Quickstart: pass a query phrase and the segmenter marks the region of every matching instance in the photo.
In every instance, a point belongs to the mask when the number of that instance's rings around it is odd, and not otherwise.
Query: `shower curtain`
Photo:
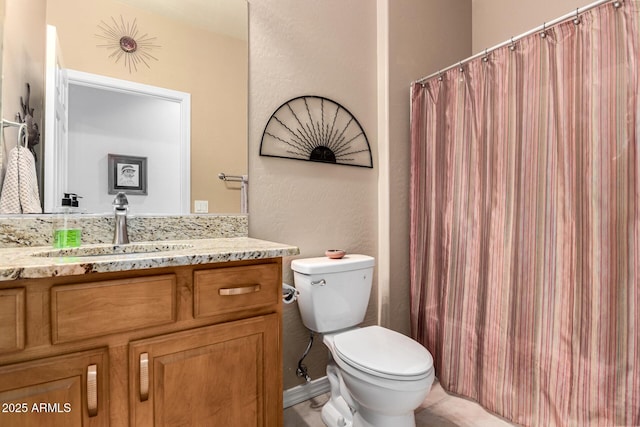
[[[640,51],[640,1],[626,0],[619,9],[609,2],[581,14],[579,24],[569,21],[546,29],[545,35],[533,34],[431,80],[412,85],[411,246],[411,333],[433,353],[437,377],[445,390],[475,400],[489,410],[517,424],[527,426],[640,426],[640,133],[638,87]]]

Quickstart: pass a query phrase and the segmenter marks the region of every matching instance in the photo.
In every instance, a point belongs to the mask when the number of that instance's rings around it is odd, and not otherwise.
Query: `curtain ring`
[[[484,52],[484,56],[482,57],[482,61],[486,63],[489,60],[488,55],[487,49],[485,48]]]
[[[441,82],[443,81],[443,76],[440,69],[439,71],[438,69],[438,81]]]
[[[613,6],[617,9],[621,7],[623,2],[623,0],[619,0],[621,1],[615,1],[613,4]]]
[[[515,51],[516,50],[516,46],[512,36],[511,38],[511,41],[509,49],[512,51]]]
[[[464,72],[464,67],[463,69],[462,61],[460,61],[459,64],[459,70],[460,72]]]
[[[579,14],[579,10],[577,7],[576,11],[576,15],[572,22],[575,24],[573,25],[578,25],[582,22],[581,21]]]
[[[547,37],[546,27],[546,23],[547,22],[543,23],[543,29],[541,33],[540,34],[541,38],[543,38],[543,39]]]

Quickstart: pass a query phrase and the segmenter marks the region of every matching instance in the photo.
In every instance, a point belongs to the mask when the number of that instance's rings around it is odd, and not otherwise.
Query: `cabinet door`
[[[25,427],[71,427],[79,426],[100,427],[109,425],[108,396],[108,381],[107,368],[108,352],[105,348],[0,367],[0,426]]]
[[[17,288],[13,289],[6,289],[0,290],[0,353],[18,351],[24,349],[25,335],[25,288]]]
[[[215,325],[134,342],[130,344],[130,383],[130,396],[131,426],[223,426],[227,427],[280,426],[282,422],[282,398],[280,324],[278,314],[273,314],[238,321]]]

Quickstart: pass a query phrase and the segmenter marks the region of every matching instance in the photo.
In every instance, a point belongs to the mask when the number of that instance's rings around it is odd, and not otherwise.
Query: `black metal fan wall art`
[[[260,149],[260,156],[276,157],[371,168],[373,167],[371,151],[366,135],[356,118],[345,108],[336,102],[329,99],[317,96],[301,96],[290,100],[280,106],[272,115],[265,128],[262,138]]]

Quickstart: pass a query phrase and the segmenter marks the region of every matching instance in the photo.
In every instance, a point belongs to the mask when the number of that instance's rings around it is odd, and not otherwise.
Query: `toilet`
[[[415,427],[414,411],[426,398],[434,379],[433,357],[421,344],[404,335],[379,326],[357,327],[364,319],[370,295],[375,259],[365,255],[349,254],[340,259],[322,257],[293,260],[291,265],[294,275],[295,286],[299,293],[297,301],[304,325],[312,331],[323,334],[323,341],[331,353],[326,373],[331,389],[331,397],[322,409],[322,420],[329,427]]]

